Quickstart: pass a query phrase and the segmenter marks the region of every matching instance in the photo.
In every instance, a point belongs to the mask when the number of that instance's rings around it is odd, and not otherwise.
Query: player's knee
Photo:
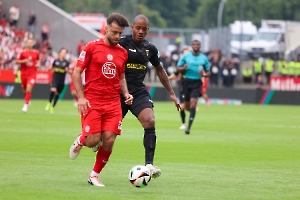
[[[115,134],[111,134],[107,137],[103,137],[102,142],[102,146],[104,149],[104,150],[108,151],[112,151],[112,150],[115,140],[116,137]]]
[[[146,119],[142,122],[144,128],[155,127],[155,121],[154,117],[150,117]]]
[[[100,137],[97,135],[90,135],[86,137],[86,143],[87,147],[90,147],[91,148],[96,146],[100,141],[101,137]]]

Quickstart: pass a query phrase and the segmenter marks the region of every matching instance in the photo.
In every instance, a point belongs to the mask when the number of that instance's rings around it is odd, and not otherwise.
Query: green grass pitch
[[[123,120],[123,131],[121,136],[117,138],[111,158],[100,177],[106,187],[100,188],[87,184],[87,179],[95,159],[94,153],[89,148],[84,148],[76,160],[70,160],[69,155],[69,148],[80,130],[80,119],[72,101],[59,101],[54,114],[47,113],[44,109],[47,100],[33,100],[27,114],[20,112],[24,101],[0,99],[0,200],[23,199],[106,199],[168,199],[172,200],[199,199],[281,199],[300,199],[300,107],[292,106],[265,106],[253,105],[231,106],[221,106],[213,105],[207,110],[204,105],[200,105],[190,135],[185,135],[183,131],[179,130],[180,122],[179,114],[171,102],[155,102],[155,108],[156,126],[158,139],[155,160],[155,164],[162,169],[162,177],[152,180],[146,188],[134,188],[128,181],[128,172],[133,165],[144,164],[144,151],[142,143],[143,131],[141,126],[131,113]]]

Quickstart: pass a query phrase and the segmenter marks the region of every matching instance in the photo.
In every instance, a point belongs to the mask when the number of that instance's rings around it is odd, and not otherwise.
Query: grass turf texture
[[[0,199],[141,199],[269,199],[300,199],[300,122],[300,107],[290,106],[263,106],[253,105],[231,106],[212,106],[208,111],[201,104],[195,120],[190,135],[185,135],[183,131],[178,129],[180,125],[180,116],[171,102],[166,103],[156,102],[155,107],[156,126],[158,139],[155,162],[162,170],[162,176],[158,179],[152,180],[146,188],[139,189],[132,186],[128,180],[128,172],[134,165],[143,164],[144,160],[144,152],[142,143],[143,129],[137,120],[130,114],[124,119],[122,136],[117,138],[111,159],[101,174],[101,181],[107,186],[101,189],[87,184],[87,179],[94,162],[94,154],[89,148],[84,148],[76,160],[70,160],[69,155],[69,148],[80,130],[80,120],[72,101],[59,101],[54,114],[50,114],[43,109],[47,101],[33,100],[27,114],[20,112],[24,101],[18,100],[8,100],[0,99],[0,105]]]

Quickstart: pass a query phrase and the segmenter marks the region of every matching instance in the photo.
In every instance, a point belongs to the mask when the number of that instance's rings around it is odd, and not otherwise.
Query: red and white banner
[[[270,88],[271,90],[286,91],[300,91],[300,77],[291,77],[275,76],[271,76],[270,81]]]
[[[52,77],[53,73],[51,70],[50,72],[46,71],[37,71],[36,82],[36,83],[43,84],[50,84],[52,80]],[[0,82],[13,83],[15,83],[16,79],[16,75],[13,70],[0,70]]]

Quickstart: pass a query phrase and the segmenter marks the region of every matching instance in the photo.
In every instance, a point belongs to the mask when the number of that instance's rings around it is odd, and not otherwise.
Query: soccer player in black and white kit
[[[47,112],[50,108],[50,113],[52,113],[54,112],[54,108],[58,100],[59,96],[63,89],[64,88],[65,80],[66,73],[71,73],[71,71],[69,68],[70,63],[66,60],[67,49],[63,48],[59,51],[58,59],[54,60],[54,61],[51,68],[48,70],[54,70],[54,72],[52,78],[52,82],[50,90],[50,94],[49,101],[46,106],[45,109]],[[52,106],[51,105],[53,98],[54,100]]]
[[[147,71],[147,63],[150,62],[155,67],[157,76],[159,77],[160,81],[169,93],[171,99],[179,111],[180,106],[177,100],[176,96],[168,79],[168,77],[160,61],[160,56],[156,47],[145,39],[146,36],[149,29],[149,22],[147,17],[143,15],[136,16],[132,25],[131,24],[132,35],[127,35],[120,39],[119,44],[125,48],[128,52],[128,60],[126,66],[125,75],[129,92],[134,98],[132,105],[126,105],[124,97],[121,99],[123,119],[129,110],[137,117],[144,129],[144,138],[143,143],[145,150],[145,163],[151,172],[154,179],[161,175],[161,170],[158,168],[153,166],[154,155],[156,144],[155,122],[153,108],[153,103],[144,83],[144,79]]]

